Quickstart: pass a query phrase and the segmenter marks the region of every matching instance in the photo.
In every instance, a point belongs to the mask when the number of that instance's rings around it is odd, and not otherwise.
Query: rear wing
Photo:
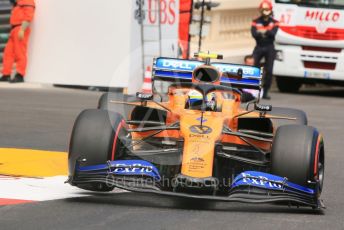
[[[176,81],[174,82],[182,81],[187,82],[191,82],[192,78],[192,73],[197,67],[205,64],[205,62],[194,60],[188,60],[168,58],[156,58],[153,63],[153,80]],[[240,80],[231,78],[223,77],[221,79],[221,83],[224,85],[229,85],[233,87],[240,88],[248,88],[260,90],[261,86],[262,74],[260,68],[252,66],[240,65],[238,64],[220,63],[215,62],[210,65],[217,68],[220,72],[225,73],[225,72],[230,73],[236,74],[240,68],[243,72],[243,76]]]

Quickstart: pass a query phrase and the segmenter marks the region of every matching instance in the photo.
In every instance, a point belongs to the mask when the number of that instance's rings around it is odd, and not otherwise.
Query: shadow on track
[[[316,215],[324,213],[321,211],[319,212],[307,207],[298,208],[294,206],[293,207],[264,204],[252,204],[234,203],[218,202],[202,200],[180,198],[161,196],[152,194],[133,193],[130,192],[126,193],[118,193],[96,194],[90,193],[88,197],[69,198],[64,202],[91,205],[113,205],[127,207],[140,207],[164,209],[195,210],[226,212],[260,213],[266,213],[273,214],[271,213],[307,214]]]

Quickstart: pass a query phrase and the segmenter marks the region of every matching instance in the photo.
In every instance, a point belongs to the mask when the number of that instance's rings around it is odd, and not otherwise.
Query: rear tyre
[[[312,127],[300,125],[289,125],[280,127],[277,131],[273,144],[271,156],[271,170],[273,174],[288,178],[289,181],[309,188],[311,186],[307,181],[315,182],[319,179],[319,192],[322,192],[324,177],[324,164],[325,162],[324,145],[322,137],[316,129]]]
[[[298,92],[302,85],[302,82],[295,78],[287,77],[276,76],[276,78],[277,86],[281,93],[282,92],[290,93],[294,93]]]
[[[241,100],[242,103],[246,103],[252,101],[256,99],[251,93],[243,91],[242,93]]]
[[[296,120],[278,119],[271,119],[273,123],[275,129],[281,126],[286,125],[294,124],[301,125],[307,125],[308,123],[308,121],[307,116],[305,112],[301,110],[288,108],[278,107],[274,107],[273,106],[272,111],[268,112],[269,115],[285,117],[294,118],[296,118]]]
[[[75,164],[77,160],[86,159],[86,162],[82,162],[80,166],[87,166],[100,164],[104,164],[109,160],[119,159],[124,153],[124,144],[118,137],[125,135],[126,131],[124,127],[124,119],[120,114],[104,110],[89,109],[91,110],[84,110],[78,117],[75,122],[72,133],[70,144],[68,160],[69,166],[69,174],[71,179],[75,173]],[[94,191],[111,191],[113,187],[108,186],[104,183],[91,183],[89,184],[77,184],[76,186],[83,189]]]

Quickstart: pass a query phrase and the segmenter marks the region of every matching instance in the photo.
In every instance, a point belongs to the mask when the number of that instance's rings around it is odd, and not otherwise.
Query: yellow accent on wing
[[[212,53],[198,52],[200,53],[195,53],[195,57],[197,58],[206,59],[210,58],[208,59],[223,59],[223,55]]]

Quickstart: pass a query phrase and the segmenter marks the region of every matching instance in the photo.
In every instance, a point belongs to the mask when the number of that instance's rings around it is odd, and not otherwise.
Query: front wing
[[[308,206],[314,209],[320,209],[325,208],[322,202],[319,198],[316,189],[307,188],[290,182],[285,178],[262,172],[254,171],[247,171],[240,174],[233,180],[229,189],[227,196],[209,195],[200,195],[171,191],[165,191],[161,189],[161,184],[164,178],[159,174],[159,170],[154,165],[149,162],[141,160],[120,160],[116,161],[109,161],[105,164],[81,167],[79,161],[76,162],[75,169],[75,174],[67,181],[72,185],[77,185],[91,183],[101,183],[118,188],[134,192],[152,193],[169,196],[230,202],[257,203],[284,203],[289,205]]]

